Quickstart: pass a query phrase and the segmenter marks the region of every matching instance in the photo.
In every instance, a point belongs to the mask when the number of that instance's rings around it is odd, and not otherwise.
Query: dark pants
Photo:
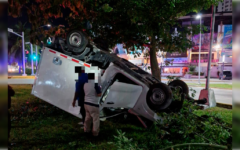
[[[81,108],[80,109],[80,114],[82,115],[82,119],[83,123],[84,123],[86,115],[86,112],[84,106],[84,97],[81,97],[80,99],[79,97],[78,104]]]

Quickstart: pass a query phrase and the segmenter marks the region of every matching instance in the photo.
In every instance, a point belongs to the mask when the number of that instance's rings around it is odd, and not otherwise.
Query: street
[[[214,90],[216,102],[219,103],[227,104],[232,105],[232,90],[224,89],[218,89],[214,88],[213,90]],[[199,95],[202,88],[203,90],[203,87],[192,87],[195,91],[196,89],[196,94],[194,98],[194,99],[198,99],[199,97]]]

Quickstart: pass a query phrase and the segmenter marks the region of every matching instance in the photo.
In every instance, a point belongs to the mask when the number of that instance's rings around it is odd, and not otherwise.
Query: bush
[[[32,69],[26,68],[26,70],[25,70],[27,75],[31,75],[32,73]],[[36,69],[34,69],[34,75],[36,73]]]
[[[189,67],[189,71],[192,72],[194,72],[196,68],[196,66],[194,66],[190,65]]]
[[[195,75],[198,75],[198,72],[194,72],[191,74]],[[204,72],[200,72],[200,76],[203,76],[204,74]]]
[[[185,99],[183,102],[182,108],[177,112],[170,111],[166,112],[162,112],[158,114],[162,119],[154,123],[152,127],[149,128],[146,136],[147,137],[143,136],[137,140],[138,142],[130,140],[122,133],[118,131],[118,136],[115,137],[116,143],[110,142],[113,144],[120,150],[121,149],[135,150],[136,149],[160,149],[165,148],[171,146],[167,149],[179,148],[180,144],[185,144],[185,146],[180,148],[184,149],[188,148],[192,150],[196,149],[200,150],[211,149],[232,149],[232,130],[231,125],[223,121],[221,116],[215,116],[207,115],[199,116],[194,113],[200,108],[200,107]],[[173,101],[178,101],[182,95],[177,91],[173,91]],[[192,97],[197,92],[191,89],[193,93]],[[188,146],[191,145],[191,148]]]

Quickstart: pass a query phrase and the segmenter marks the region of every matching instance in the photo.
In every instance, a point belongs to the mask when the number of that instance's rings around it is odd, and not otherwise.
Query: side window
[[[127,77],[120,73],[117,73],[113,80],[113,81],[112,85],[114,82],[120,82],[130,84],[137,85],[139,85]]]

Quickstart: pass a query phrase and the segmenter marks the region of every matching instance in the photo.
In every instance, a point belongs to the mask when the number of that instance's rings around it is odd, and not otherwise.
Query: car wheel
[[[150,108],[155,111],[160,111],[164,110],[169,107],[172,101],[172,92],[171,90],[166,84],[162,83],[158,83],[153,85],[152,85],[149,90],[147,94],[147,103]]]
[[[171,89],[174,88],[172,89],[180,88],[180,92],[185,94],[187,97],[189,93],[189,89],[187,84],[181,80],[173,80],[175,81],[171,81],[168,85]]]
[[[88,40],[85,34],[81,31],[77,30],[72,30],[74,31],[70,31],[67,35],[67,45],[68,49],[69,49],[73,52],[79,54],[83,52],[84,52],[84,50],[88,43]]]

